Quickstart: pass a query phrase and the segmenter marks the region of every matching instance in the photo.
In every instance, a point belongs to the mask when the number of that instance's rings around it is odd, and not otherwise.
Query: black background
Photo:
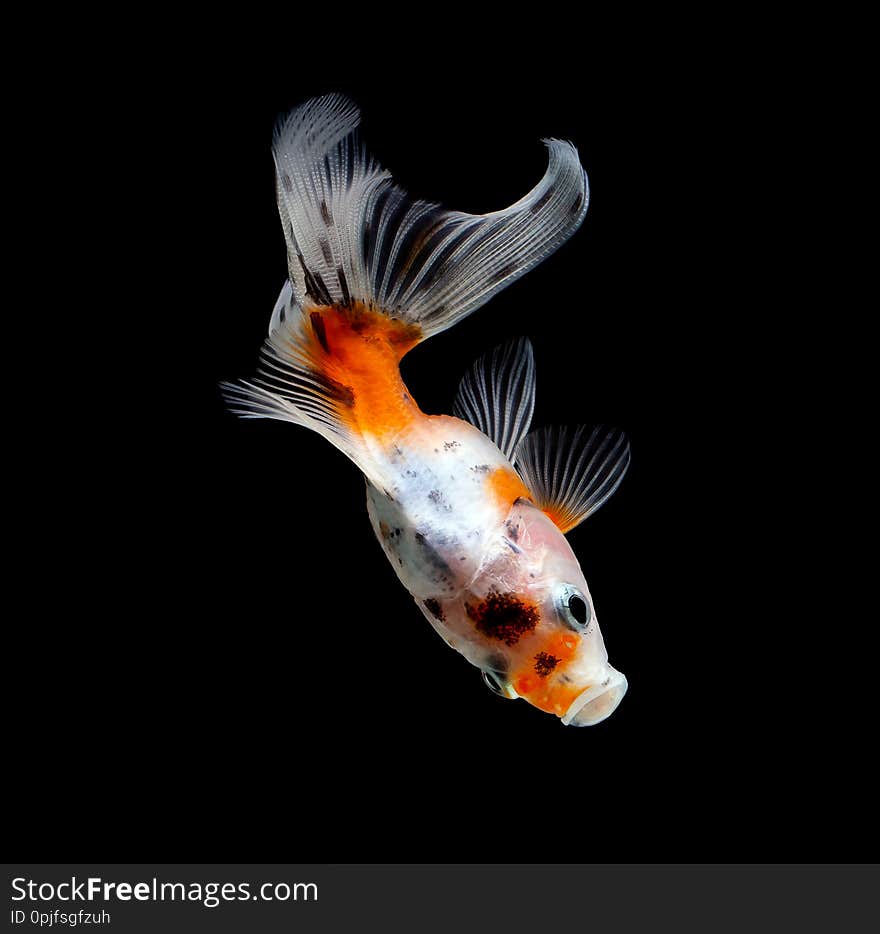
[[[86,284],[48,296],[45,312],[74,304],[76,353],[61,418],[50,408],[37,431],[52,450],[38,511],[20,546],[37,571],[29,589],[36,608],[14,626],[6,674],[13,712],[8,765],[19,810],[15,838],[29,858],[334,861],[787,861],[865,859],[869,842],[853,825],[865,816],[864,735],[836,719],[847,687],[817,619],[806,621],[785,603],[785,531],[765,495],[786,477],[778,451],[777,388],[786,383],[787,359],[770,352],[779,324],[748,282],[764,196],[748,167],[762,157],[771,116],[749,106],[746,63],[718,70],[713,49],[631,42],[623,30],[610,51],[595,34],[578,54],[558,55],[559,39],[523,57],[475,44],[394,54],[377,47],[262,54],[229,36],[158,42],[135,75],[110,66],[91,78],[87,104],[69,111],[90,181],[78,191]],[[367,524],[362,478],[344,457],[315,435],[282,423],[238,421],[224,410],[216,383],[250,374],[287,265],[274,199],[270,140],[276,116],[315,93],[346,91],[360,106],[369,147],[411,193],[475,214],[506,206],[532,187],[544,170],[543,136],[573,139],[590,178],[591,202],[583,227],[562,249],[463,323],[412,351],[403,376],[425,412],[449,412],[459,378],[474,357],[509,336],[528,335],[539,369],[535,424],[601,422],[622,427],[632,439],[632,467],[614,499],[570,536],[591,588],[612,663],[627,675],[631,690],[611,719],[590,730],[569,729],[539,710],[490,695],[475,669],[443,645],[396,580]]]

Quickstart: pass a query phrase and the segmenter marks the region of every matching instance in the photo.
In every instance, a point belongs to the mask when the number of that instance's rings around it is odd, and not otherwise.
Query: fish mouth
[[[625,675],[609,667],[607,678],[603,682],[591,686],[577,696],[561,719],[564,725],[581,726],[595,725],[608,717],[616,709],[626,692],[628,685]]]

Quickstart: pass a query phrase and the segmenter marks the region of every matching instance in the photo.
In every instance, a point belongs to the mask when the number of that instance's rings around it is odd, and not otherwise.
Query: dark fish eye
[[[588,599],[574,585],[563,585],[556,598],[558,610],[564,622],[572,629],[582,633],[591,621],[592,611]]]
[[[576,594],[572,594],[569,599],[568,603],[568,607],[574,619],[581,625],[585,625],[588,619],[589,610],[587,605],[580,595]]]

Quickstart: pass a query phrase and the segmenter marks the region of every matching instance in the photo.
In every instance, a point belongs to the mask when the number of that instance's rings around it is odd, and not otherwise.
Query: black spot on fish
[[[331,305],[333,303],[325,285],[319,274],[312,274],[306,265],[301,253],[297,248],[297,257],[303,272],[305,283],[306,293],[318,304]]]
[[[325,352],[330,353],[330,349],[327,341],[326,330],[323,318],[320,312],[314,311],[310,313],[310,319],[313,330],[318,340]]]
[[[349,407],[354,405],[355,396],[353,390],[348,386],[326,375],[319,372],[314,372],[309,375],[309,382],[312,387],[316,384],[321,387],[325,394],[331,398]]]
[[[438,508],[444,510],[442,511],[450,512],[452,508],[446,500],[444,495],[438,490],[433,490],[429,492],[428,497]]]
[[[539,677],[545,678],[556,668],[560,661],[557,657],[542,651],[535,656],[534,670]]]
[[[323,198],[320,202],[320,210],[322,219],[327,226],[332,225],[333,222],[331,214],[325,200]]]
[[[329,306],[333,304],[333,302],[328,289],[320,275],[321,274],[315,273],[312,276],[313,285],[317,296],[321,303]]]
[[[506,528],[509,536],[511,540],[515,542],[518,541],[519,529],[517,525],[513,521],[509,520],[506,523]]]
[[[477,631],[486,636],[503,642],[509,646],[515,645],[523,635],[534,631],[541,616],[536,607],[523,601],[512,592],[500,593],[492,591],[486,598],[476,605],[465,604],[466,613],[475,624]]]
[[[349,291],[346,277],[343,268],[337,265],[336,272],[342,293],[343,299],[343,304],[347,306],[351,304],[351,296]]]
[[[451,569],[442,556],[437,550],[427,539],[423,533],[416,531],[414,537],[416,542],[419,546],[420,555],[426,564],[445,577],[451,575]]]
[[[434,598],[430,598],[424,601],[424,605],[433,616],[438,620],[442,622],[445,618],[440,604],[438,600]]]
[[[531,206],[530,211],[533,214],[537,214],[551,198],[553,194],[553,190],[552,187],[547,189],[541,197]]]
[[[316,293],[322,303],[328,306],[334,304],[330,292],[321,275],[317,272],[312,272],[312,282]]]
[[[495,283],[502,281],[517,271],[517,265],[513,263],[509,263],[504,266],[495,272],[492,277],[492,282]]]
[[[490,470],[490,466],[487,464],[483,464],[479,465],[471,466],[471,470],[475,472],[484,473],[488,472]]]
[[[349,318],[348,323],[349,326],[352,331],[357,334],[362,334],[370,326],[366,318],[361,316],[354,316]]]
[[[451,450],[460,446],[460,442],[454,440],[450,441],[444,443],[443,448],[447,451]]]

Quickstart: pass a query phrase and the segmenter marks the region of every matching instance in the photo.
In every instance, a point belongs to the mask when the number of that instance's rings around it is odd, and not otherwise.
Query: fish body
[[[602,505],[618,485],[629,463],[629,446],[621,432],[554,429],[529,433],[534,403],[535,369],[531,345],[522,338],[479,358],[462,382],[453,415],[423,414],[400,377],[399,360],[420,341],[452,325],[553,250],[579,226],[587,205],[586,177],[571,145],[550,140],[550,166],[540,185],[508,210],[475,217],[409,199],[361,148],[356,138],[357,110],[336,95],[311,101],[291,114],[276,133],[275,153],[280,211],[288,244],[290,275],[273,312],[258,377],[224,387],[234,410],[245,417],[274,417],[314,429],[350,457],[365,474],[369,520],[390,563],[428,621],[448,643],[482,671],[487,685],[505,698],[519,697],[575,726],[599,722],[614,710],[626,689],[626,678],[610,666],[587,583],[564,534]]]

